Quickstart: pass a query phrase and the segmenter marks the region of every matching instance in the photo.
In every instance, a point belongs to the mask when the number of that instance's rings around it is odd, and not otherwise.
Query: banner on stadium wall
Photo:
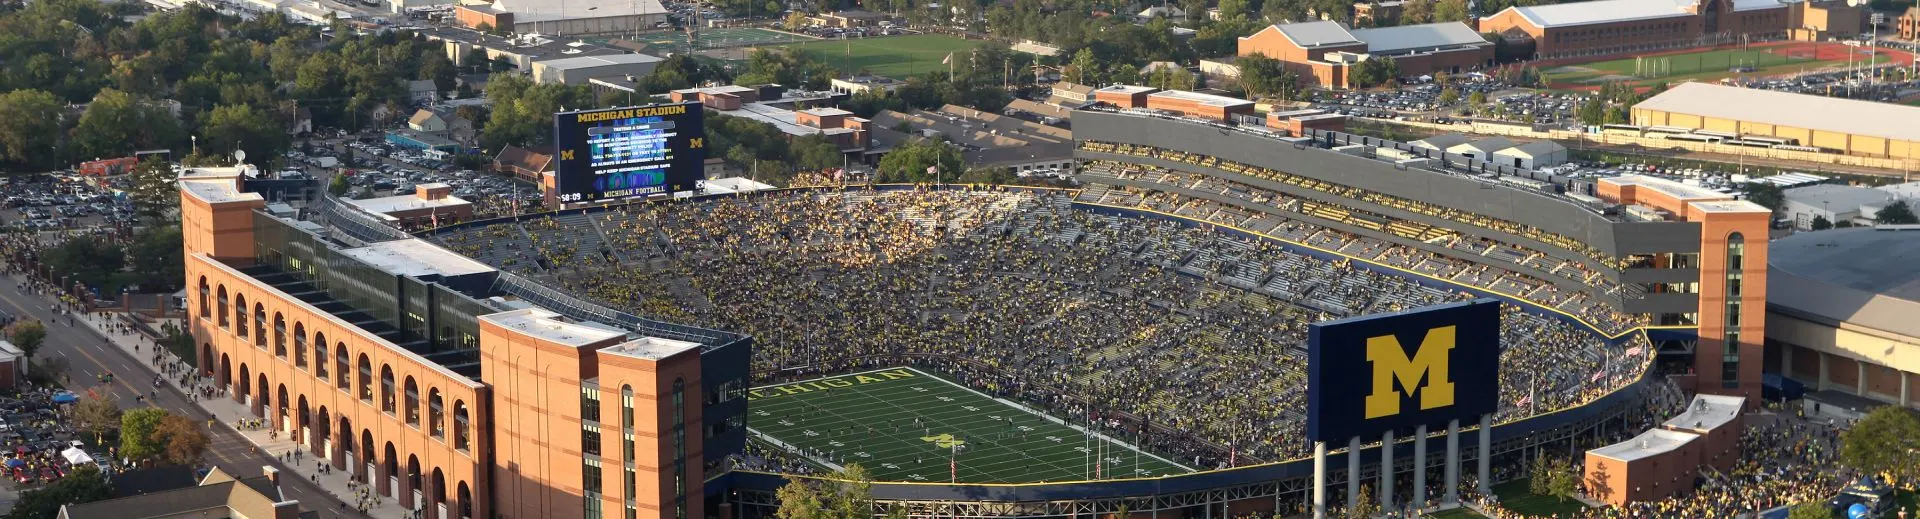
[[[1463,424],[1476,423],[1480,415],[1494,412],[1498,406],[1499,318],[1500,303],[1490,298],[1390,313],[1355,317],[1310,324],[1309,337],[1307,433],[1310,440],[1343,443],[1354,437],[1373,439],[1388,431],[1409,431],[1423,424],[1432,429],[1445,427],[1449,420],[1459,419]]]

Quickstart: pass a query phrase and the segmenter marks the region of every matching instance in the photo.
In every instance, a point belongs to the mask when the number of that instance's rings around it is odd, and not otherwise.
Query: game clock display
[[[695,190],[703,179],[705,154],[701,104],[697,103],[671,104],[559,113],[555,117],[556,169],[557,200],[564,203],[594,202]]]

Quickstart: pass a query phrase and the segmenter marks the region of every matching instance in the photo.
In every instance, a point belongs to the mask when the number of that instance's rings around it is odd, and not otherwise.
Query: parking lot
[[[541,198],[538,187],[530,183],[517,181],[501,175],[462,169],[444,160],[418,150],[410,150],[379,142],[351,141],[341,146],[353,150],[353,159],[341,161],[341,166],[348,170],[349,197],[360,198],[412,193],[416,184],[447,183],[453,188],[453,195],[474,203],[476,215],[498,214],[507,210],[511,199],[537,203]],[[288,157],[298,160],[312,160],[318,157],[299,158],[299,152],[291,152]],[[336,150],[316,149],[316,156],[323,153],[336,154]]]
[[[0,226],[30,230],[47,230],[130,223],[136,219],[133,204],[122,196],[117,196],[113,190],[123,190],[131,180],[126,176],[94,181],[98,186],[78,174],[65,173],[12,176],[0,179],[0,191],[5,195],[0,201],[5,210],[0,212]]]
[[[74,429],[70,414],[71,404],[55,404],[56,400],[69,403],[78,396],[64,391],[30,390],[16,397],[0,397],[0,446],[5,449],[0,455],[0,471],[9,481],[8,488],[14,493],[49,483],[71,471],[77,465],[62,454],[70,449],[79,448],[84,452],[81,463],[112,462],[106,453],[87,448],[80,440],[82,435]]]
[[[1492,80],[1483,75],[1474,74],[1442,85],[1430,81],[1409,85],[1394,91],[1315,91],[1309,101],[1314,107],[1345,115],[1370,118],[1446,123],[1463,118],[1498,120],[1559,127],[1572,127],[1577,125],[1576,109],[1588,98],[1585,94],[1542,92],[1520,88]],[[1440,103],[1441,92],[1450,87],[1457,92],[1459,99],[1450,104]],[[1472,106],[1468,99],[1476,92],[1485,96],[1488,104],[1481,106]]]

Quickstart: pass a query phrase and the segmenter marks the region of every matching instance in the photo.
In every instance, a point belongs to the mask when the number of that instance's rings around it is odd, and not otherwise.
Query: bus
[[[1650,126],[1645,129],[1648,133],[1671,134],[1686,134],[1692,132],[1690,128],[1667,126]]]
[[[1684,134],[1668,134],[1665,138],[1669,140],[1675,140],[1708,143],[1719,143],[1725,139],[1718,136],[1703,135],[1690,133]]]
[[[1706,130],[1695,130],[1690,133],[1697,135],[1717,137],[1724,139],[1735,139],[1739,137],[1737,134],[1732,133]]]
[[[1798,145],[1798,139],[1761,136],[1754,136],[1750,135],[1741,137],[1742,140],[1753,142],[1765,143],[1771,145]]]
[[[1621,124],[1606,124],[1601,127],[1601,133],[1613,135],[1628,135],[1638,137],[1643,134],[1643,130],[1640,126]]]
[[[1817,153],[1826,151],[1821,148],[1810,146],[1806,146],[1783,144],[1777,144],[1770,147],[1776,149],[1789,151],[1812,152]]]
[[[1740,139],[1731,139],[1723,142],[1723,144],[1740,146],[1764,148],[1771,148],[1773,144]]]

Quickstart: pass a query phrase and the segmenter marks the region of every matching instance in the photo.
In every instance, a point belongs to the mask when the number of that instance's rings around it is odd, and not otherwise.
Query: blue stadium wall
[[[874,499],[885,501],[1035,502],[1140,497],[1195,492],[1259,482],[1312,478],[1312,459],[1304,459],[1151,478],[1097,481],[1011,484],[955,484],[892,482],[876,482],[871,486]],[[1354,266],[1406,278],[1426,286],[1500,300],[1526,312],[1576,325],[1616,346],[1642,333],[1650,340],[1692,339],[1692,329],[1637,329],[1610,336],[1565,313],[1543,308],[1532,302],[1454,282],[1416,275],[1394,268],[1221,225],[1168,214],[1075,201],[1071,206],[1091,213],[1169,221],[1188,227],[1203,227],[1251,241],[1265,241],[1291,252],[1331,261],[1350,260]],[[1496,444],[1618,414],[1641,403],[1634,389],[1651,374],[1651,370],[1641,373],[1634,382],[1585,405],[1500,424],[1493,430],[1491,441]],[[707,479],[703,491],[709,498],[723,496],[734,490],[772,493],[789,482],[787,474],[733,470]],[[585,208],[464,222],[417,233],[422,237],[455,230],[545,218],[549,216],[603,212],[620,206],[598,206]],[[878,190],[885,191],[925,189],[914,185],[882,185],[852,188],[795,188],[782,191]],[[1471,456],[1481,431],[1464,425],[1460,435],[1463,459]],[[1328,467],[1344,470],[1348,453],[1328,454]],[[1362,462],[1377,463],[1381,453],[1377,446],[1361,449]],[[1445,452],[1445,436],[1435,436],[1427,439],[1429,452]],[[724,194],[699,196],[670,203],[684,203],[742,195]],[[1395,457],[1411,457],[1413,450],[1409,443],[1399,443]],[[1000,187],[1009,191],[1059,191],[1044,188]]]

